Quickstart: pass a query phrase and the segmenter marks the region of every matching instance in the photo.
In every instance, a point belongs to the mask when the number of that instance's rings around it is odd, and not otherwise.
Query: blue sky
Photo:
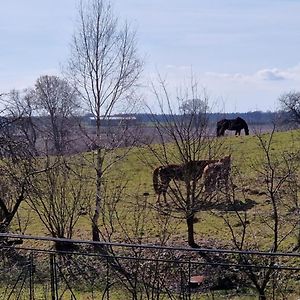
[[[157,77],[157,72],[166,77],[170,91],[181,85],[191,75],[191,70],[199,83],[208,93],[216,111],[235,112],[243,112],[257,110],[274,110],[278,108],[278,97],[284,92],[300,89],[300,0],[150,0],[114,0],[115,13],[122,19],[127,20],[137,31],[139,53],[145,58],[144,82]],[[60,74],[61,68],[68,58],[70,41],[75,24],[77,9],[77,0],[10,0],[0,2],[0,92],[5,92],[13,88],[20,89],[31,86],[41,74]]]

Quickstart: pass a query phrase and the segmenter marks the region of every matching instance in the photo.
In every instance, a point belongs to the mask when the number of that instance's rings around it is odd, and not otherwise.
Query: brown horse
[[[211,163],[206,166],[203,171],[203,176],[204,180],[205,192],[210,193],[211,193],[217,189],[219,189],[224,186],[226,187],[226,190],[228,190],[228,182],[230,173],[231,165],[231,155],[227,156],[226,156],[218,161],[213,163]]]
[[[186,182],[190,182],[194,180],[196,181],[200,179],[203,173],[204,169],[207,165],[218,161],[216,160],[199,160],[195,161],[190,161],[186,163],[180,164],[172,164],[164,166],[160,166],[156,168],[153,172],[153,185],[155,192],[158,196],[158,204],[160,200],[160,195],[163,194],[164,199],[166,203],[166,196],[167,190],[172,179],[173,180],[182,181]]]

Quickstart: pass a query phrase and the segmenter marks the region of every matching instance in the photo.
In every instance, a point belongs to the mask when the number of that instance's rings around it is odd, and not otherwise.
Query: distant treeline
[[[275,121],[279,121],[284,123],[289,120],[288,113],[280,112],[269,112],[253,111],[255,112],[237,113],[209,113],[205,115],[208,119],[208,123],[214,123],[224,118],[229,119],[233,119],[237,117],[240,117],[246,120],[247,123],[252,124],[269,124]],[[150,114],[134,114],[135,117],[138,123],[144,123],[153,122],[154,120],[162,122],[167,121],[171,121],[178,118],[179,120],[183,115],[162,115],[158,114],[154,115]]]
[[[222,119],[233,119],[237,117],[241,117],[249,124],[258,124],[256,125],[270,124],[274,122],[284,124],[290,123],[292,119],[287,112],[269,112],[253,111],[255,112],[237,113],[206,113],[204,118],[207,118],[209,124],[213,124]],[[155,114],[140,113],[136,114],[119,114],[102,119],[103,126],[112,126],[116,125],[120,123],[126,123],[127,125],[146,124],[150,124],[154,122],[167,122],[178,121],[182,119],[182,115],[160,114]],[[76,118],[78,122],[82,121],[91,125],[94,125],[95,122],[91,114],[87,114],[83,116],[77,116]],[[37,117],[32,117],[32,121],[36,124],[44,124],[50,121],[48,116],[39,116]],[[6,124],[11,122],[9,117],[0,117],[0,129]],[[20,118],[19,121],[28,119],[26,118]],[[14,122],[10,125],[13,126]]]

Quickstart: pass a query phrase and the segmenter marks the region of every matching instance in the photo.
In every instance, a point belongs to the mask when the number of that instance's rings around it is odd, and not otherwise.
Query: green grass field
[[[100,223],[100,229],[107,240],[118,242],[145,243],[188,246],[187,241],[187,226],[183,211],[174,211],[170,214],[156,204],[157,197],[154,192],[152,184],[152,176],[153,168],[159,164],[156,158],[145,148],[136,148],[132,149],[126,157],[115,164],[110,173],[106,176],[107,184],[106,196],[103,201],[103,213]],[[232,174],[235,186],[235,200],[242,205],[252,204],[243,211],[239,211],[239,215],[233,211],[225,211],[219,207],[197,211],[194,227],[195,239],[201,247],[210,247],[234,249],[233,234],[238,241],[242,235],[243,229],[239,216],[245,217],[247,214],[247,227],[243,249],[270,250],[274,237],[272,204],[267,190],[268,185],[262,175],[268,170],[263,168],[266,157],[261,144],[269,141],[270,135],[265,133],[259,140],[257,136],[224,137],[219,140],[222,145],[221,157],[228,154],[232,155]],[[275,132],[269,148],[270,162],[276,172],[275,183],[280,182],[280,172],[285,160],[283,158],[288,153],[297,153],[300,146],[300,131],[295,131]],[[292,233],[292,227],[297,221],[297,216],[291,214],[292,199],[284,186],[278,195],[279,228],[278,232],[281,240],[278,251],[291,251],[296,242],[296,227]],[[50,235],[37,216],[24,201],[19,214],[22,219],[29,219],[28,225],[25,233],[31,235],[45,236]],[[80,217],[74,231],[73,238],[91,240],[91,223],[89,213]],[[94,170],[90,167],[86,167],[85,172],[93,178]],[[124,187],[120,197],[115,199],[115,192],[120,187]],[[25,241],[26,245],[41,247],[48,245],[34,243]],[[89,189],[93,195],[94,183],[92,178],[89,183]],[[92,152],[84,154],[85,160],[91,160]],[[88,294],[83,295],[79,292],[78,299],[88,299]],[[219,294],[216,299],[228,299],[226,295]],[[211,295],[204,295],[202,299],[214,299]],[[255,299],[246,296],[230,299]],[[171,143],[167,148],[174,152],[174,148]],[[292,285],[297,290],[299,285],[293,281]],[[118,149],[116,155],[122,154],[122,149]],[[119,299],[117,294],[110,299]],[[79,160],[74,155],[73,160]]]
[[[147,201],[148,204],[147,221],[143,230],[146,240],[155,242],[156,237],[159,233],[156,227],[155,223],[159,224],[159,220],[162,216],[157,216],[157,211],[154,207],[156,200],[156,196],[153,190],[152,183],[152,176],[153,166],[160,164],[156,160],[146,149],[138,148],[133,148],[126,157],[114,166],[109,176],[108,186],[112,187],[126,185],[122,198],[117,204],[119,216],[125,216],[123,226],[134,227],[134,211],[137,210],[136,205],[140,201]],[[263,158],[263,154],[256,136],[246,136],[236,137],[233,136],[222,138],[223,148],[223,154],[232,154],[232,170],[239,170],[239,185],[237,197],[241,202],[249,199],[258,203],[248,212],[254,220],[258,219],[258,215],[268,213],[270,205],[266,203],[266,197],[263,193],[266,187],[259,182],[258,174],[254,170],[256,166]],[[226,243],[229,238],[229,232],[222,230],[224,228],[222,219],[218,217],[218,210],[213,213],[206,211],[199,212],[197,217],[199,220],[195,228],[198,239],[207,239],[207,237],[212,237]],[[274,133],[271,149],[272,157],[281,156],[283,152],[296,152],[300,145],[300,132],[296,131]],[[21,216],[25,218],[29,213],[30,219],[26,232],[27,234],[36,235],[46,235],[48,234],[43,225],[32,210],[24,202],[21,208]],[[184,220],[173,219],[172,233],[171,241],[185,245],[186,241],[186,225]],[[90,239],[90,221],[88,215],[83,215],[79,220],[73,238]],[[116,239],[122,240],[122,233],[118,232],[119,225],[116,225]],[[92,177],[95,171],[91,168],[86,170]],[[253,192],[249,194],[245,193],[241,193],[242,188]],[[94,191],[94,186],[91,181],[89,190]],[[269,135],[264,133],[263,137],[268,141]],[[265,230],[258,223],[257,230]],[[148,195],[145,200],[144,194]],[[86,154],[87,157],[92,154]],[[147,157],[147,165],[145,162]]]

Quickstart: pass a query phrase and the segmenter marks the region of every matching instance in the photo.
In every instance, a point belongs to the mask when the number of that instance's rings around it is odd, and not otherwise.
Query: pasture
[[[139,209],[135,206],[147,206],[147,214],[149,218],[149,222],[144,222],[146,227],[143,233],[147,241],[155,241],[157,233],[156,231],[160,229],[159,223],[157,219],[163,218],[156,208],[156,196],[153,189],[152,182],[153,165],[158,167],[159,163],[146,148],[136,147],[131,150],[127,156],[115,165],[108,177],[107,193],[113,193],[113,189],[117,187],[123,187],[123,196],[118,201],[117,205],[120,216],[126,216],[123,220],[125,226],[132,226],[134,222],[134,212]],[[237,137],[231,136],[223,138],[223,153],[231,153],[232,157],[232,170],[238,170],[240,183],[237,192],[244,194],[239,196],[239,200],[244,201],[247,199],[258,203],[249,211],[253,216],[264,215],[268,210],[268,204],[265,200],[266,187],[261,183],[257,173],[255,171],[257,164],[262,163],[263,157],[262,150],[258,144],[258,140],[254,135]],[[196,224],[195,228],[199,239],[207,240],[209,236],[215,239],[220,240],[221,244],[225,243],[229,237],[229,233],[224,230],[223,221],[218,218],[218,211],[213,213],[204,211],[199,213],[199,220]],[[296,131],[289,131],[275,133],[272,141],[271,150],[274,159],[286,152],[296,152],[300,145],[300,132]],[[24,202],[21,208],[21,215],[25,215],[30,214],[30,220],[25,234],[40,235],[49,235],[37,217]],[[78,225],[75,230],[74,238],[90,239],[90,228],[89,215],[81,215]],[[172,230],[172,242],[185,245],[185,223],[175,218],[170,224],[176,226],[176,230]],[[117,240],[122,240],[122,233],[117,230],[115,232]],[[87,168],[86,171],[92,177],[94,172],[93,168]],[[90,191],[93,192],[94,186],[92,178],[90,182]],[[85,159],[88,160],[92,153],[84,153]],[[262,231],[267,230],[257,224],[257,230]],[[262,135],[267,141],[269,134],[266,133]],[[76,161],[78,156],[75,155],[69,159]],[[153,215],[158,215],[157,218],[152,218]],[[172,149],[172,143],[168,146]]]
[[[287,158],[298,153],[300,145],[300,132],[296,131],[275,132],[270,143],[270,133],[261,134],[259,138],[253,135],[236,137],[232,136],[220,137],[219,141],[222,145],[219,157],[230,154],[232,159],[231,176],[234,191],[228,203],[219,195],[223,200],[208,207],[204,206],[196,211],[194,219],[194,235],[196,243],[204,248],[213,248],[237,250],[249,250],[270,251],[274,242],[274,205],[271,193],[276,192],[276,211],[279,215],[276,234],[280,240],[277,251],[282,252],[291,252],[297,241],[298,227],[296,226],[299,216],[294,214],[296,207],[299,203],[293,202],[297,197],[288,192],[289,180],[276,191],[270,185],[271,179],[274,186],[280,184],[286,166]],[[147,147],[140,146],[131,149],[125,157],[119,160],[105,177],[102,202],[100,228],[103,241],[188,247],[187,226],[185,211],[172,207],[172,201],[169,201],[168,206],[161,206],[157,204],[157,196],[153,190],[152,175],[154,168],[160,164]],[[91,240],[91,217],[93,212],[94,192],[95,183],[93,178],[94,170],[90,167],[84,165],[84,173],[88,175],[87,186],[91,196],[85,212],[80,217],[74,229],[72,239]],[[50,234],[27,202],[23,202],[20,211],[20,219],[28,222],[25,233],[30,235],[43,236]],[[92,161],[93,152],[89,152],[68,157],[77,166],[83,161]],[[289,277],[289,292],[296,292],[299,287],[297,272]],[[49,247],[45,244],[27,240],[23,242],[25,246]],[[122,157],[123,149],[116,149],[114,155]],[[177,151],[171,143],[167,145],[167,151]],[[294,165],[298,165],[298,155],[292,157]],[[14,224],[12,230],[18,228],[18,224]],[[203,185],[201,177],[198,185]],[[287,260],[281,259],[282,264]],[[297,260],[293,263],[297,266]]]

